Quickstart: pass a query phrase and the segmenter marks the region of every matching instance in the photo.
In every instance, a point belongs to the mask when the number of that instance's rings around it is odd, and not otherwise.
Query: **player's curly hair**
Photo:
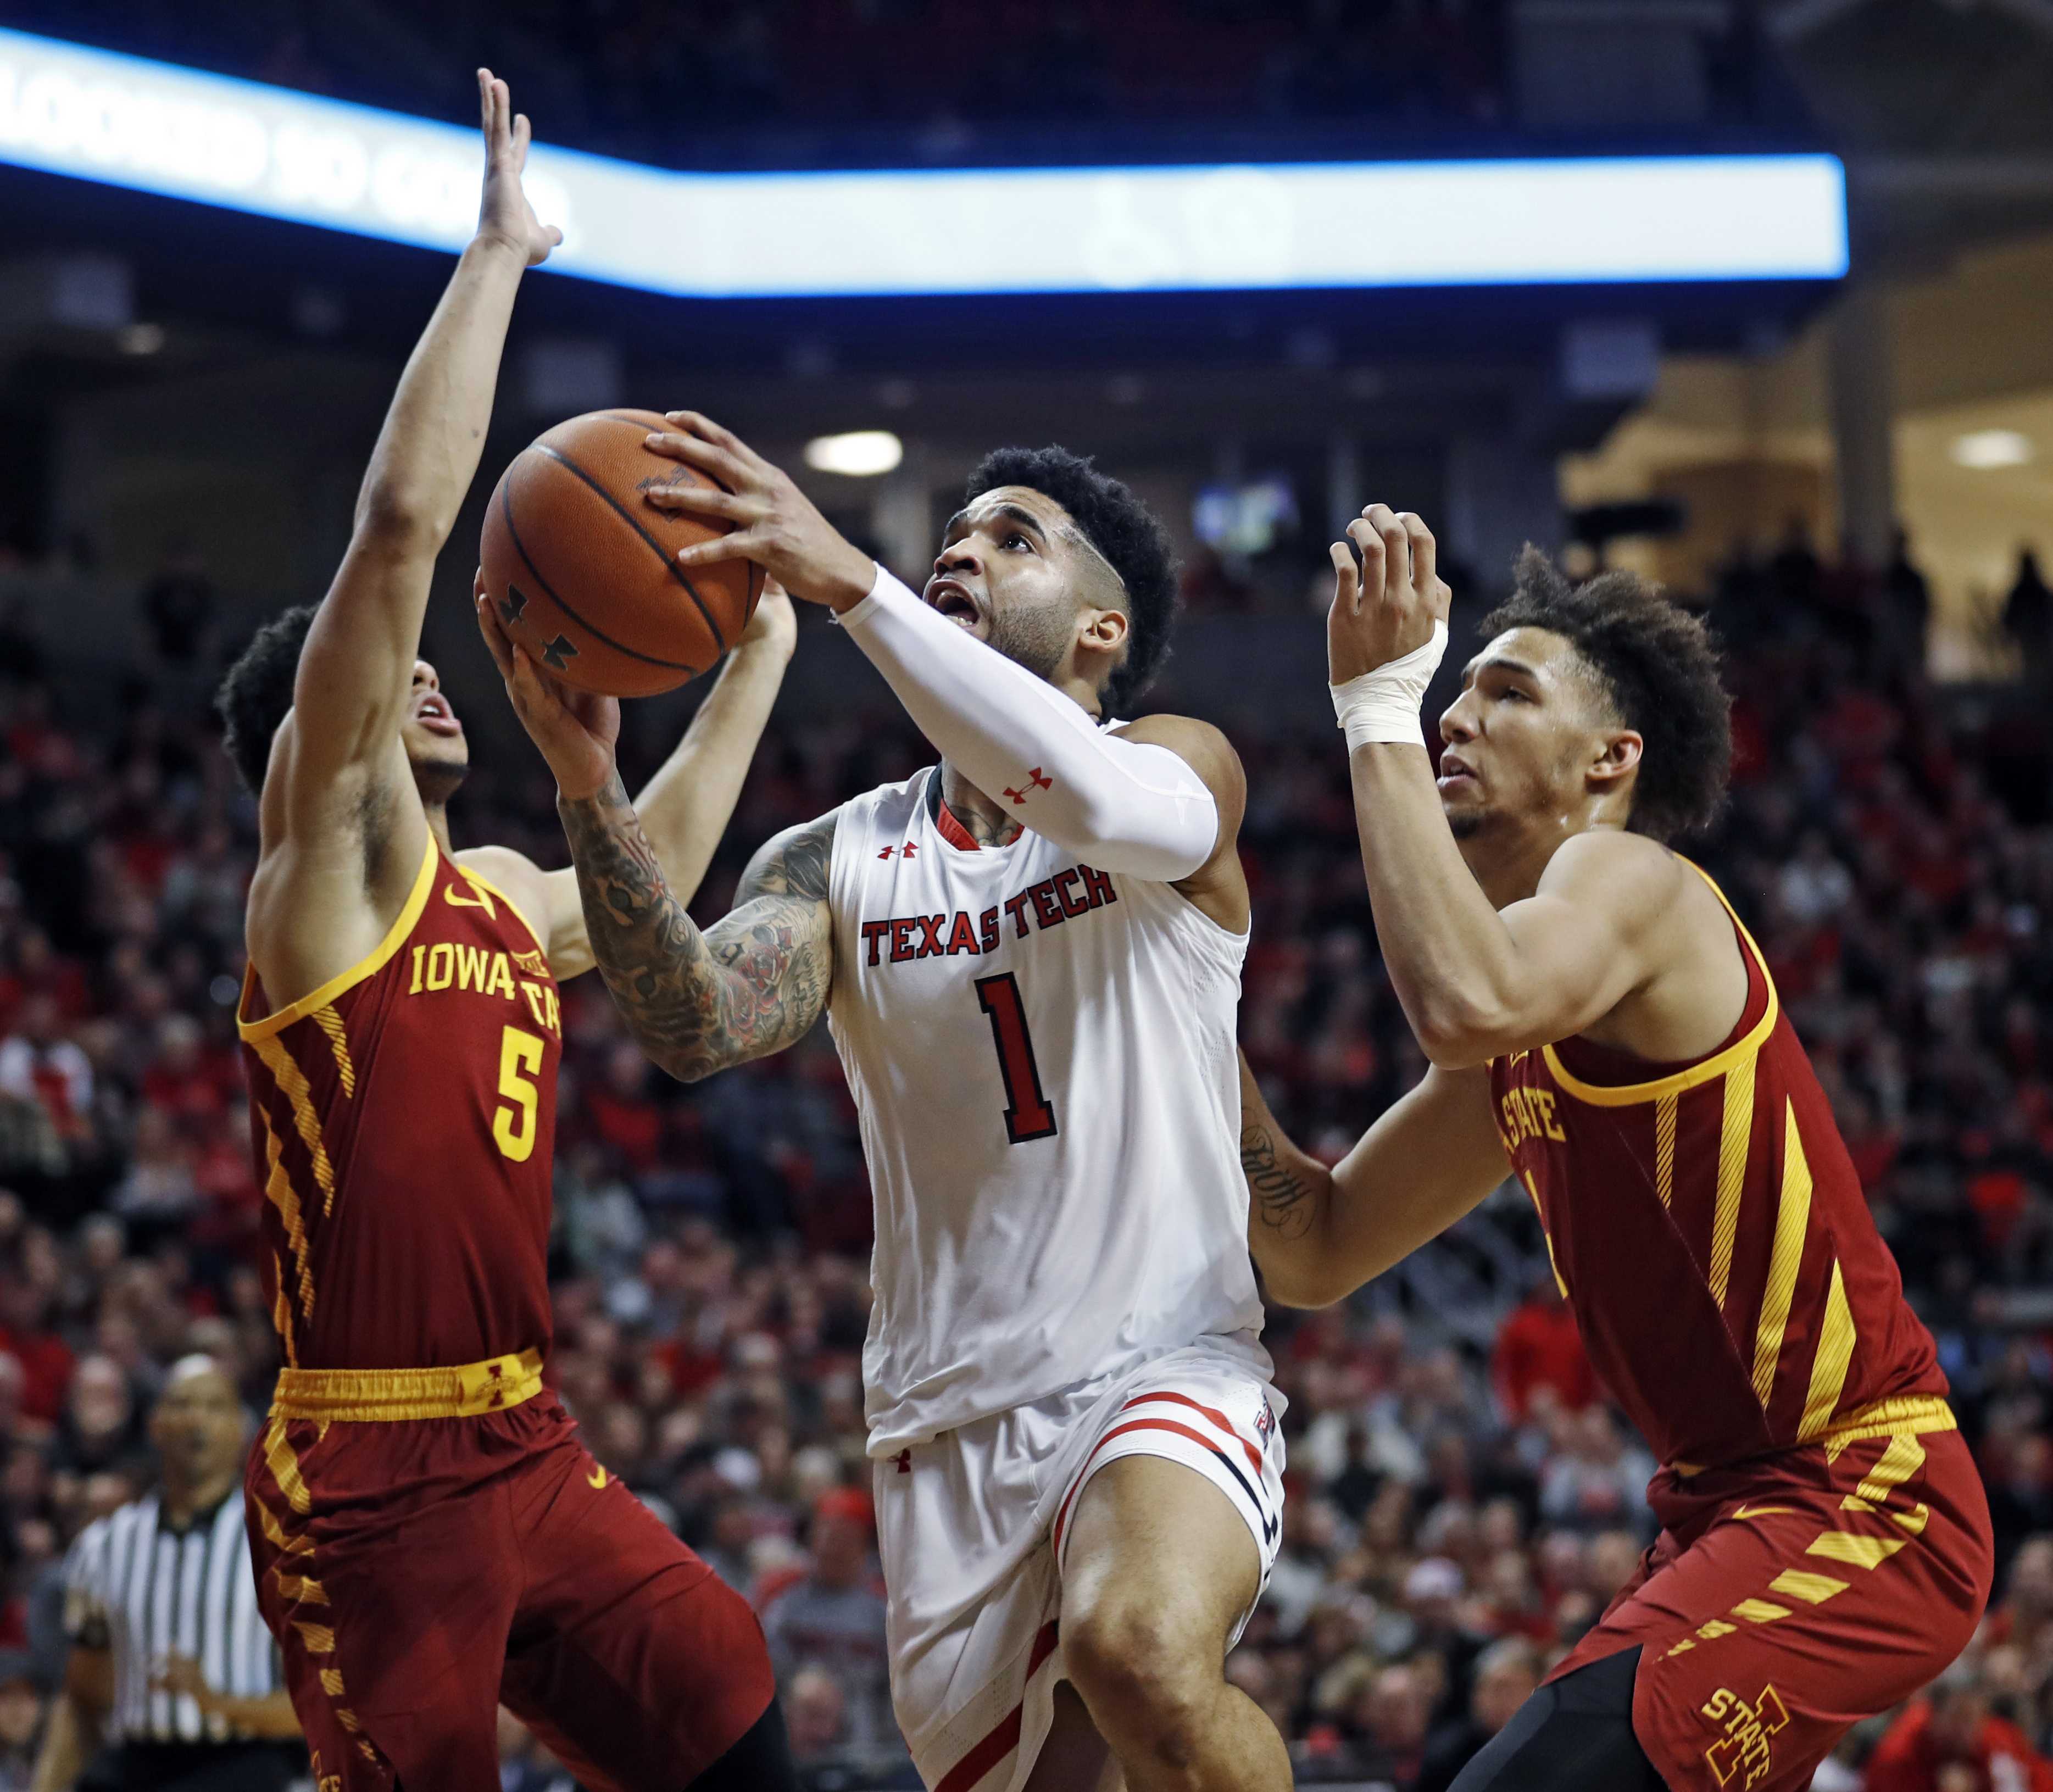
[[[1108,680],[1101,696],[1107,716],[1121,712],[1146,687],[1166,657],[1178,602],[1176,565],[1169,539],[1161,523],[1125,484],[1096,469],[1091,460],[1054,445],[1042,449],[1004,448],[990,452],[968,478],[965,503],[999,487],[1017,484],[1038,492],[1061,504],[1086,538],[1124,581],[1129,626],[1125,657]]]
[[[304,605],[289,609],[261,627],[225,675],[214,696],[214,709],[224,724],[222,746],[252,794],[261,793],[273,737],[293,704],[296,669],[316,606]]]
[[[1700,832],[1716,821],[1724,805],[1731,759],[1730,699],[1721,682],[1717,642],[1703,620],[1670,601],[1662,590],[1627,570],[1607,572],[1579,586],[1572,584],[1542,551],[1529,543],[1515,563],[1513,595],[1483,619],[1480,629],[1486,639],[1517,626],[1537,627],[1564,636],[1592,673],[1621,724],[1640,733],[1644,743],[1627,825],[1663,842]]]

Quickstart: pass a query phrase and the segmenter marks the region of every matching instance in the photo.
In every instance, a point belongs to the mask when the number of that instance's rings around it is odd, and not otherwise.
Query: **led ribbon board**
[[[1837,278],[1848,266],[1844,171],[1835,158],[1816,155],[724,174],[675,172],[538,144],[531,154],[527,188],[540,215],[566,231],[552,269],[619,285],[701,297],[1333,288]],[[481,157],[474,131],[0,29],[0,162],[398,242],[455,249],[476,219]]]

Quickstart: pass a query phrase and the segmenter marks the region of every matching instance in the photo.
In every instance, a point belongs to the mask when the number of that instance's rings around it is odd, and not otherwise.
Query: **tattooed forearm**
[[[618,1009],[643,1050],[669,1073],[688,1081],[783,1049],[803,1036],[824,1012],[831,979],[832,954],[826,876],[835,822],[833,815],[781,835],[763,849],[744,876],[735,910],[709,931],[699,930],[671,891],[617,774],[595,797],[558,804],[571,849],[591,951]]]
[[[1262,1225],[1288,1241],[1300,1238],[1309,1230],[1316,1214],[1315,1188],[1311,1181],[1296,1172],[1283,1157],[1267,1127],[1253,1123],[1242,1130],[1240,1148],[1241,1159],[1250,1193],[1254,1213]]]

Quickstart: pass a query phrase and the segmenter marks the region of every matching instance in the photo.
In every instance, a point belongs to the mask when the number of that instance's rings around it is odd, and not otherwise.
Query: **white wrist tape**
[[[1425,745],[1420,712],[1424,696],[1446,649],[1449,634],[1445,621],[1435,620],[1431,640],[1396,660],[1341,684],[1329,686],[1339,727],[1344,731],[1349,751],[1366,743],[1410,743]]]

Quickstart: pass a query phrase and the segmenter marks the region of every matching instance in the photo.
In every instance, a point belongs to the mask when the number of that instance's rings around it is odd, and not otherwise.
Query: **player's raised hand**
[[[526,115],[512,112],[508,84],[482,67],[477,72],[485,153],[485,167],[477,234],[481,237],[504,244],[522,254],[528,266],[540,265],[563,239],[561,229],[540,222],[524,193],[521,179],[531,140],[531,125]]]
[[[474,582],[473,596],[481,632],[501,675],[514,711],[544,755],[563,797],[576,802],[597,794],[613,777],[621,714],[618,699],[569,687],[544,672],[509,636],[487,594],[481,568]]]
[[[644,500],[657,508],[719,519],[733,525],[729,532],[680,550],[675,560],[684,569],[732,559],[745,559],[760,567],[795,598],[846,610],[866,597],[876,579],[876,567],[869,558],[842,537],[786,473],[756,453],[730,431],[695,411],[666,412],[671,430],[650,434],[646,443],[651,451],[693,466],[718,484],[676,483],[651,487],[643,492]]]
[[[1435,538],[1415,512],[1399,513],[1381,503],[1370,504],[1346,530],[1349,542],[1335,542],[1329,551],[1336,571],[1336,592],[1329,614],[1329,678],[1338,685],[1403,657],[1431,641],[1434,622],[1447,619],[1450,592],[1437,573]]]
[[[797,633],[795,610],[788,593],[773,578],[766,578],[756,608],[737,645],[737,650],[767,656],[775,655],[787,662],[795,649]]]

